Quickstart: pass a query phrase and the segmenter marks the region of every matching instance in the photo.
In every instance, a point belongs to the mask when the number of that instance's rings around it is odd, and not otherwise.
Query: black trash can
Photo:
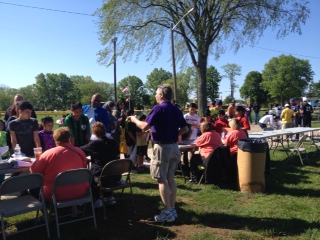
[[[237,157],[238,173],[239,187],[242,192],[265,192],[265,175],[264,175],[266,163],[266,152],[267,148],[266,145],[266,141],[262,139],[249,138],[245,139],[239,139],[238,144],[238,152]]]

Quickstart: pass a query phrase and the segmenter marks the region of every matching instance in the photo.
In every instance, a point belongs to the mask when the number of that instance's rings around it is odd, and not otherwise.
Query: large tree
[[[250,102],[258,102],[259,104],[264,103],[266,103],[268,95],[266,91],[261,87],[262,78],[262,74],[260,72],[256,71],[250,71],[246,76],[243,84],[240,89],[240,96],[243,98],[250,98]]]
[[[163,43],[167,44],[168,35],[171,23],[177,24],[174,33],[175,49],[178,60],[184,59],[189,54],[192,63],[197,70],[198,80],[198,102],[200,115],[205,112],[207,99],[206,92],[206,73],[209,54],[213,54],[217,58],[225,49],[227,39],[236,50],[247,42],[256,43],[258,39],[268,27],[278,30],[277,37],[283,37],[292,32],[301,33],[301,24],[305,23],[309,13],[308,0],[289,0],[285,1],[275,0],[220,0],[214,1],[210,0],[147,0],[143,1],[137,0],[109,0],[104,2],[102,6],[97,12],[100,18],[99,24],[100,30],[100,39],[105,48],[99,52],[99,63],[108,65],[113,62],[114,36],[122,40],[117,43],[117,56],[122,56],[124,60],[130,60],[135,53],[137,61],[140,53],[146,53],[147,60],[158,56],[161,52]],[[193,7],[193,11],[186,16],[184,15]]]
[[[299,97],[303,96],[308,84],[313,78],[314,73],[311,69],[311,66],[308,60],[299,59],[294,57],[290,55],[281,55],[278,57],[274,57],[270,59],[268,63],[266,63],[262,72],[262,77],[263,79],[261,85],[268,93],[272,98],[282,104],[290,98],[295,97]]]
[[[239,86],[237,86],[235,77],[241,75],[241,66],[240,66],[236,64],[226,64],[221,67],[224,69],[226,75],[223,76],[227,78],[230,80],[230,95],[232,100],[234,100],[234,95],[235,89]]]
[[[118,82],[118,96],[121,98],[125,98],[129,100],[130,97],[130,108],[134,107],[135,106],[139,103],[143,103],[143,99],[145,94],[144,89],[143,83],[141,79],[135,76],[128,76]],[[126,88],[126,91],[122,91],[125,90]]]
[[[219,98],[219,85],[221,81],[222,77],[214,66],[210,65],[207,69],[207,75],[206,79],[207,83],[207,97],[211,99],[211,101],[214,101],[215,98]]]
[[[157,89],[157,86],[171,78],[172,78],[172,73],[161,68],[160,69],[156,68],[148,75],[147,76],[147,80],[144,85],[144,86],[148,91],[151,94],[149,95],[154,95]]]
[[[37,103],[39,109],[48,110],[55,110],[53,109],[62,110],[69,109],[71,102],[78,100],[77,92],[73,83],[68,76],[62,73],[58,74],[48,73],[45,75],[42,73],[36,76],[35,92],[39,99],[42,99]]]

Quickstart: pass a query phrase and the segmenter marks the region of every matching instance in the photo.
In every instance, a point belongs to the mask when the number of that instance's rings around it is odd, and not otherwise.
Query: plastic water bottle
[[[20,158],[21,156],[21,149],[19,145],[20,144],[16,144],[14,151],[14,155],[16,159]]]

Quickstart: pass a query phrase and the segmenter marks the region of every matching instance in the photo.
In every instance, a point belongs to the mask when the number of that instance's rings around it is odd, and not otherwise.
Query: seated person
[[[197,182],[199,177],[199,172],[198,165],[206,165],[206,159],[207,157],[213,149],[220,145],[222,145],[222,142],[220,136],[213,128],[212,124],[209,122],[202,122],[200,125],[200,130],[202,134],[202,135],[197,138],[194,143],[200,148],[199,153],[200,154],[194,154],[190,160],[190,181],[193,182]]]
[[[116,142],[112,139],[106,138],[106,130],[104,124],[100,122],[96,122],[92,124],[91,129],[92,134],[94,135],[96,140],[92,140],[87,144],[79,148],[84,151],[87,156],[90,155],[91,157],[91,170],[95,177],[100,177],[101,172],[103,167],[109,162],[116,159],[119,159],[119,149]],[[96,200],[95,203],[95,207],[102,207],[102,199],[99,198],[99,191],[97,186],[95,182],[92,184],[93,196]],[[121,176],[116,176],[114,177],[106,178],[102,181],[105,185],[109,186],[113,186],[119,183]],[[108,204],[115,204],[115,198],[110,194],[107,198]]]
[[[243,106],[237,106],[235,110],[235,114],[237,118],[240,122],[241,126],[241,128],[248,136],[247,131],[251,129],[250,126],[250,124],[247,118],[244,113],[245,111],[245,110]]]
[[[228,128],[229,127],[228,124],[228,120],[226,119],[225,112],[224,110],[219,110],[217,114],[217,118],[214,124],[215,130],[218,131],[216,132],[220,134],[222,133],[222,129],[224,128]]]
[[[45,200],[50,200],[51,196],[53,183],[56,176],[61,172],[67,170],[86,167],[87,160],[85,155],[79,148],[75,147],[70,144],[70,133],[67,127],[60,127],[54,131],[53,135],[56,145],[56,147],[50,149],[41,154],[39,158],[32,164],[30,168],[30,172],[34,172],[42,174],[44,179],[42,190],[43,194]],[[65,200],[75,198],[80,196],[84,194],[86,190],[86,183],[79,183],[66,186],[61,186],[56,193],[57,200]],[[35,196],[39,195],[39,189],[31,189],[31,194]]]
[[[238,145],[238,140],[243,138],[247,138],[247,136],[245,132],[241,129],[241,124],[239,120],[234,118],[229,121],[229,125],[231,129],[226,136],[226,138],[224,139],[222,139],[223,144],[229,146],[231,156],[232,155],[237,153]]]

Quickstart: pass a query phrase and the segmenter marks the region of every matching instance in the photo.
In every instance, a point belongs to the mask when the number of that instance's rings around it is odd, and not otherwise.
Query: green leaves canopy
[[[278,101],[282,104],[290,98],[295,97],[300,97],[304,95],[304,92],[308,86],[308,84],[313,78],[313,71],[311,70],[311,66],[308,60],[299,59],[294,57],[290,55],[280,55],[279,57],[275,57],[270,60],[266,63],[264,68],[262,72],[262,77],[263,79],[261,85],[267,91],[271,98]]]
[[[292,32],[301,33],[301,24],[304,24],[308,16],[307,0],[289,0],[285,1],[255,0],[248,1],[232,0],[219,0],[215,1],[199,0],[172,0],[168,1],[160,0],[128,0],[124,1],[114,0],[107,0],[97,12],[100,19],[99,24],[99,34],[100,40],[104,47],[99,53],[99,63],[107,65],[113,62],[113,39],[117,36],[120,40],[117,45],[117,56],[122,56],[124,60],[131,60],[134,53],[136,62],[140,54],[146,54],[146,60],[155,58],[162,53],[162,44],[167,44],[168,35],[171,23],[178,24],[174,30],[175,36],[176,55],[178,60],[184,60],[188,54],[197,72],[198,82],[198,103],[200,115],[205,112],[207,99],[206,92],[206,72],[209,53],[218,58],[226,49],[225,39],[231,40],[231,44],[235,50],[249,42],[255,43],[259,37],[263,35],[264,30],[270,27],[277,32],[277,37],[283,37]],[[185,17],[185,15],[191,8],[195,9]]]

